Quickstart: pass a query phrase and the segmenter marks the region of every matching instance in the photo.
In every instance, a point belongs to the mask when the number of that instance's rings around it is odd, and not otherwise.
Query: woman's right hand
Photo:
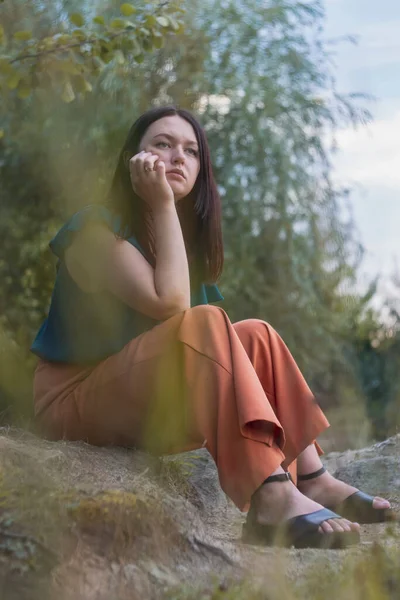
[[[153,211],[170,203],[174,204],[174,193],[165,175],[165,163],[160,160],[159,156],[150,152],[142,151],[129,159],[129,164],[130,176],[133,189],[150,207]]]

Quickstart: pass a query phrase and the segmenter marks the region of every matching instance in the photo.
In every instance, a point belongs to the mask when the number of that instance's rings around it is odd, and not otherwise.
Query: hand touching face
[[[148,152],[147,164],[156,168],[159,161],[165,164],[165,177],[173,193],[176,202],[188,195],[193,188],[200,170],[199,148],[193,127],[186,120],[176,115],[162,118],[152,123],[147,130],[141,141],[139,150]]]
[[[129,160],[129,168],[132,187],[136,194],[140,197],[151,207],[153,211],[158,209],[165,205],[170,203],[174,204],[175,200],[174,193],[166,178],[165,163],[156,155],[145,151],[141,151]]]

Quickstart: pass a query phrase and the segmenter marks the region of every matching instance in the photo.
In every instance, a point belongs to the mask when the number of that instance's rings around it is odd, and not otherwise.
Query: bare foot
[[[302,494],[290,480],[283,482],[272,482],[261,486],[253,496],[251,509],[257,522],[264,525],[278,525],[294,517],[315,512],[324,508],[322,505]],[[359,525],[341,517],[340,519],[330,519],[322,523],[318,528],[321,533],[327,533],[346,531],[359,531]]]
[[[339,504],[352,494],[358,491],[355,487],[349,485],[335,478],[329,473],[326,470],[323,474],[313,479],[298,482],[298,487],[299,491],[310,499],[325,506],[335,506]],[[373,503],[373,509],[391,509],[389,501],[379,497],[375,497]]]

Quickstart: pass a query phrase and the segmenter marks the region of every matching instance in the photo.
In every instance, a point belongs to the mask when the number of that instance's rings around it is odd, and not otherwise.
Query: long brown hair
[[[154,241],[151,224],[151,213],[145,202],[133,191],[130,179],[129,167],[125,156],[133,156],[139,152],[139,145],[148,127],[154,122],[164,117],[176,115],[186,120],[193,127],[199,148],[200,168],[196,182],[190,194],[178,203],[177,208],[187,251],[192,281],[216,282],[221,275],[224,258],[221,224],[221,201],[213,174],[209,148],[204,130],[194,116],[186,110],[171,106],[165,106],[150,109],[141,115],[132,125],[119,156],[117,165],[107,199],[108,207],[120,218],[121,224],[119,233],[124,239],[134,235],[150,260],[154,265],[156,260]]]

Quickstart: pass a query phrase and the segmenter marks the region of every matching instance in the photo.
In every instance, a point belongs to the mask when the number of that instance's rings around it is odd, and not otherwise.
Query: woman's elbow
[[[162,302],[160,308],[160,320],[166,320],[176,315],[177,314],[181,313],[190,308],[190,300],[183,296],[179,296],[168,302]]]

